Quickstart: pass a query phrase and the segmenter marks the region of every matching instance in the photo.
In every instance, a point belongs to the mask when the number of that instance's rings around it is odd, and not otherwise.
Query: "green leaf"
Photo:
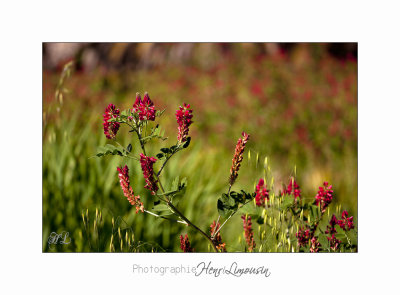
[[[328,249],[329,247],[329,242],[327,238],[324,234],[320,234],[317,238],[318,238],[318,240],[320,243],[323,249]]]
[[[169,148],[161,148],[161,150],[160,148],[161,152],[165,153],[163,154],[167,154],[171,151],[170,150]]]
[[[183,146],[183,148],[187,148],[189,146],[191,139],[191,137],[187,137],[187,139]]]
[[[98,147],[97,153],[96,156],[98,157],[102,157],[108,155],[117,155],[121,156],[125,155],[125,150],[120,147],[117,147],[110,144],[105,145],[107,146],[102,147]]]
[[[179,187],[179,176],[177,176],[172,182],[170,188],[171,191],[177,191]]]
[[[283,197],[283,201],[281,205],[281,208],[284,210],[290,207],[294,204],[294,196],[292,195],[284,195]]]
[[[255,195],[255,193],[251,194],[247,193],[246,192],[242,190],[240,193],[235,191],[231,191],[229,195],[227,194],[223,194],[221,198],[220,197],[217,203],[217,206],[219,213],[222,217],[226,217],[233,213],[234,211],[238,210],[240,204],[244,205],[247,201],[251,200]]]
[[[165,156],[164,155],[163,153],[159,153],[155,156],[159,159],[161,159]]]
[[[227,218],[229,216],[235,211],[238,209],[238,204],[234,199],[230,197],[226,194],[223,194],[221,198],[219,198],[217,204],[217,208],[219,213],[223,218]]]

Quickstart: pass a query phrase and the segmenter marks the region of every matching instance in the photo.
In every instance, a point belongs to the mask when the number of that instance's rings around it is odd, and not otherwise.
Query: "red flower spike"
[[[148,157],[141,153],[140,156],[140,161],[141,167],[146,183],[144,187],[152,191],[152,194],[155,195],[158,189],[157,182],[157,180],[155,180],[154,175],[153,165],[157,160],[153,157]]]
[[[136,97],[135,102],[133,105],[133,112],[138,113],[139,117],[139,120],[142,121],[148,120],[153,121],[155,120],[155,114],[156,110],[155,109],[154,104],[151,100],[147,92],[145,92],[143,100],[141,98],[140,94],[136,92]]]
[[[262,179],[260,179],[258,184],[257,184],[255,193],[256,193],[255,199],[256,201],[256,205],[260,207],[266,206],[265,205],[265,200],[266,198],[268,202],[269,200],[269,190],[267,190],[266,185],[264,187],[264,180]]]
[[[222,239],[219,231],[215,236],[213,239],[213,242],[217,249],[222,252],[226,252],[226,247],[225,249],[226,244],[224,243],[222,243]],[[210,235],[213,235],[220,227],[220,223],[216,224],[216,223],[215,219],[212,224],[210,226]]]
[[[243,221],[243,225],[246,242],[249,247],[249,251],[251,251],[255,248],[256,244],[255,245],[254,237],[253,233],[252,228],[251,216],[245,217],[247,216],[243,215],[241,217]]]
[[[319,187],[319,190],[316,196],[315,197],[315,201],[317,206],[320,205],[321,211],[323,214],[327,208],[332,201],[333,196],[333,192],[332,185],[329,185],[328,182],[325,182],[323,183],[324,187]]]
[[[298,238],[298,245],[301,247],[305,246],[309,241],[311,237],[311,233],[309,229],[303,229],[303,227],[302,226],[296,234],[295,233],[297,240]]]
[[[337,223],[343,230],[348,231],[351,229],[354,229],[353,216],[349,217],[348,218],[348,213],[345,209],[342,213],[342,219],[337,221]]]
[[[232,161],[232,166],[231,166],[229,182],[230,186],[232,186],[238,176],[238,172],[242,161],[243,159],[243,155],[246,143],[247,143],[249,139],[249,135],[244,132],[242,132],[242,134],[243,138],[239,138],[235,149],[235,153],[233,158]]]
[[[286,194],[289,195],[293,194],[295,199],[295,202],[297,202],[297,198],[301,198],[301,191],[299,186],[296,182],[294,178],[291,178],[288,186],[286,190],[285,185],[283,191],[281,194],[282,195]]]
[[[191,247],[188,237],[187,233],[184,238],[181,234],[180,237],[180,246],[184,253],[185,252],[195,252],[193,248]]]
[[[126,164],[125,166],[122,170],[120,167],[117,167],[118,175],[120,182],[121,187],[123,191],[124,195],[128,200],[130,204],[136,207],[136,213],[140,212],[138,211],[144,212],[144,209],[143,204],[140,199],[140,196],[135,196],[132,188],[130,185],[129,174],[129,170]]]
[[[105,110],[105,112],[103,115],[103,121],[104,133],[108,139],[113,139],[115,138],[120,126],[120,122],[109,122],[107,121],[113,118],[117,118],[119,116],[120,112],[116,107],[114,104],[109,104]]]
[[[177,138],[179,143],[185,142],[187,140],[187,136],[189,132],[189,126],[193,123],[192,120],[193,114],[192,116],[192,111],[189,104],[184,103],[183,108],[181,105],[179,108],[176,112],[176,117],[178,125],[178,134]]]

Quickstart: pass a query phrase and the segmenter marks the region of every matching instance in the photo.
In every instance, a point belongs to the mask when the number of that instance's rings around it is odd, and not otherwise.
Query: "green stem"
[[[168,206],[179,216],[189,225],[191,226],[203,235],[211,244],[215,252],[219,252],[215,245],[213,241],[210,237],[194,224],[187,218],[170,202],[168,202]]]

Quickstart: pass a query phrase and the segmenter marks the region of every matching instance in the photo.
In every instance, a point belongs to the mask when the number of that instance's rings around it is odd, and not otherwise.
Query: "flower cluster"
[[[311,243],[310,252],[314,253],[319,252],[321,245],[318,241],[319,240],[315,237],[314,236],[311,240]]]
[[[301,198],[301,191],[299,186],[296,182],[294,178],[291,178],[291,179],[287,188],[286,188],[284,184],[283,189],[282,195],[283,194],[291,195],[293,193],[295,200],[295,202],[297,202],[297,198]]]
[[[246,242],[249,247],[249,251],[252,251],[255,247],[256,245],[254,239],[252,227],[251,216],[246,217],[246,215],[242,215],[241,217],[243,221],[243,225]]]
[[[117,167],[118,175],[120,182],[121,187],[125,196],[128,200],[130,204],[136,207],[136,214],[139,211],[143,212],[144,210],[143,204],[140,199],[140,196],[135,196],[132,188],[130,185],[129,174],[129,170],[126,164],[125,167],[121,169],[120,167]]]
[[[180,237],[180,246],[184,253],[185,252],[194,252],[194,249],[191,247],[188,237],[187,233],[184,238],[181,234]]]
[[[338,223],[338,221],[335,215],[332,215],[330,222],[329,220],[329,225],[328,225],[326,230],[325,233],[328,234],[332,234],[337,233],[336,228],[335,230],[335,225],[339,224]]]
[[[305,246],[309,241],[311,237],[311,234],[310,229],[303,229],[303,227],[301,227],[295,235],[298,240],[298,245],[301,247]]]
[[[176,117],[178,125],[178,134],[177,138],[179,143],[185,142],[187,140],[187,136],[189,132],[189,126],[193,123],[192,120],[193,114],[192,116],[192,111],[189,104],[184,103],[183,108],[181,105],[179,108],[176,112]]]
[[[330,246],[330,248],[334,251],[336,251],[338,249],[341,242],[341,241],[336,238],[334,234],[331,235],[333,236],[327,237],[327,238],[329,242]]]
[[[319,190],[316,196],[315,195],[316,205],[320,205],[321,211],[323,213],[324,213],[329,204],[332,202],[333,194],[332,185],[329,185],[328,182],[324,182],[323,185],[325,187],[319,187]]]
[[[264,180],[261,178],[259,181],[259,182],[256,187],[256,194],[255,198],[256,204],[257,206],[261,207],[265,206],[265,200],[266,198],[268,202],[269,200],[269,190],[266,189],[267,185],[265,184],[264,186]]]
[[[337,221],[337,223],[343,230],[348,231],[351,229],[354,229],[353,216],[349,217],[348,218],[348,213],[345,209],[342,213],[342,219]]]
[[[232,165],[230,170],[230,174],[229,183],[232,186],[238,176],[238,172],[240,167],[240,165],[243,159],[243,155],[245,147],[246,144],[249,139],[249,135],[244,132],[242,132],[242,134],[243,138],[239,138],[235,149],[235,153],[233,158],[232,161]]]
[[[105,110],[105,112],[103,115],[103,121],[104,133],[108,139],[113,139],[115,138],[120,126],[120,122],[108,122],[110,119],[118,117],[120,113],[119,108],[118,110],[114,104],[109,104]]]
[[[154,121],[155,119],[155,115],[156,111],[154,105],[149,96],[147,92],[145,92],[143,100],[141,98],[140,94],[136,92],[136,99],[134,104],[133,105],[133,111],[139,115],[139,120],[142,121],[147,120]]]
[[[157,160],[153,157],[148,157],[141,153],[140,156],[140,161],[141,167],[146,183],[145,188],[151,190],[153,195],[155,195],[158,189],[157,182],[158,181],[154,179],[154,174],[153,165],[156,161]]]
[[[220,231],[218,231],[218,232],[212,240],[217,249],[222,252],[226,252],[225,243],[222,243],[222,237],[221,239]],[[220,223],[218,222],[217,224],[215,220],[214,220],[212,224],[210,226],[210,231],[211,237],[220,227]]]

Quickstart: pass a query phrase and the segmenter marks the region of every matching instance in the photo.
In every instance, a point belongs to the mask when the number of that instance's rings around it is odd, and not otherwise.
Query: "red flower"
[[[348,231],[351,229],[354,229],[353,216],[352,216],[348,218],[348,213],[345,209],[342,213],[342,219],[337,222],[337,223],[343,230]]]
[[[309,229],[304,230],[302,226],[296,234],[296,238],[298,239],[298,245],[301,247],[306,245],[309,241],[311,237],[311,233]]]
[[[125,166],[122,170],[120,167],[117,167],[118,175],[120,182],[121,187],[125,196],[128,200],[131,205],[136,206],[136,212],[137,214],[139,210],[143,212],[144,210],[143,204],[140,199],[140,196],[135,196],[132,188],[130,185],[129,174],[129,170],[126,164]]]
[[[242,215],[241,217],[243,221],[244,232],[247,245],[249,246],[249,251],[252,251],[255,247],[256,245],[254,239],[252,228],[251,216],[248,216],[246,219],[246,215]]]
[[[181,105],[179,108],[176,112],[176,117],[178,125],[178,134],[177,138],[179,143],[184,142],[187,140],[187,136],[189,131],[189,126],[193,123],[192,120],[193,114],[192,116],[192,111],[189,104],[184,103],[183,108]]]
[[[320,205],[321,211],[323,213],[324,213],[329,204],[332,202],[333,194],[332,185],[329,185],[328,182],[325,182],[323,183],[324,187],[319,187],[319,190],[316,196],[315,195],[316,205]]]
[[[153,165],[157,160],[153,157],[148,157],[141,153],[140,156],[140,162],[144,177],[146,181],[145,189],[146,188],[150,190],[151,190],[153,195],[155,195],[158,189],[157,182],[154,178],[154,174]]]
[[[296,182],[294,178],[291,178],[291,179],[287,188],[286,190],[285,185],[282,194],[292,195],[290,194],[294,193],[293,194],[295,198],[295,203],[297,200],[297,198],[301,198],[301,191],[299,186]]]
[[[266,185],[264,187],[264,180],[262,179],[260,179],[258,184],[256,187],[256,194],[255,198],[256,202],[256,205],[260,207],[265,206],[265,200],[266,198],[268,202],[269,200],[269,190],[267,190]]]
[[[246,143],[247,143],[249,139],[249,135],[244,132],[242,132],[242,134],[243,138],[239,138],[235,149],[235,153],[233,158],[232,160],[232,164],[230,172],[229,184],[232,186],[238,176],[238,172],[240,167],[240,165],[243,159],[243,155]]]
[[[314,237],[311,239],[311,243],[310,252],[314,253],[319,252],[320,249],[319,248],[321,245],[318,241],[316,237]]]
[[[225,243],[222,243],[222,239],[220,233],[220,231],[218,231],[218,232],[213,239],[213,242],[216,247],[219,251],[226,252]],[[215,219],[212,224],[210,226],[210,235],[212,236],[220,227],[220,223],[216,224],[216,223]]]
[[[154,105],[149,96],[147,92],[145,92],[143,100],[141,98],[140,94],[136,92],[136,99],[134,104],[133,105],[133,111],[139,115],[139,120],[142,121],[147,120],[154,121],[155,119],[155,109]]]
[[[109,122],[107,121],[113,118],[117,118],[119,116],[120,112],[116,107],[114,104],[109,104],[105,110],[105,112],[103,115],[103,121],[104,133],[108,139],[113,139],[115,138],[120,126],[120,122]]]
[[[181,234],[180,237],[180,244],[181,244],[180,246],[184,253],[185,252],[194,252],[194,249],[191,247],[188,237],[187,233],[184,238]]]

